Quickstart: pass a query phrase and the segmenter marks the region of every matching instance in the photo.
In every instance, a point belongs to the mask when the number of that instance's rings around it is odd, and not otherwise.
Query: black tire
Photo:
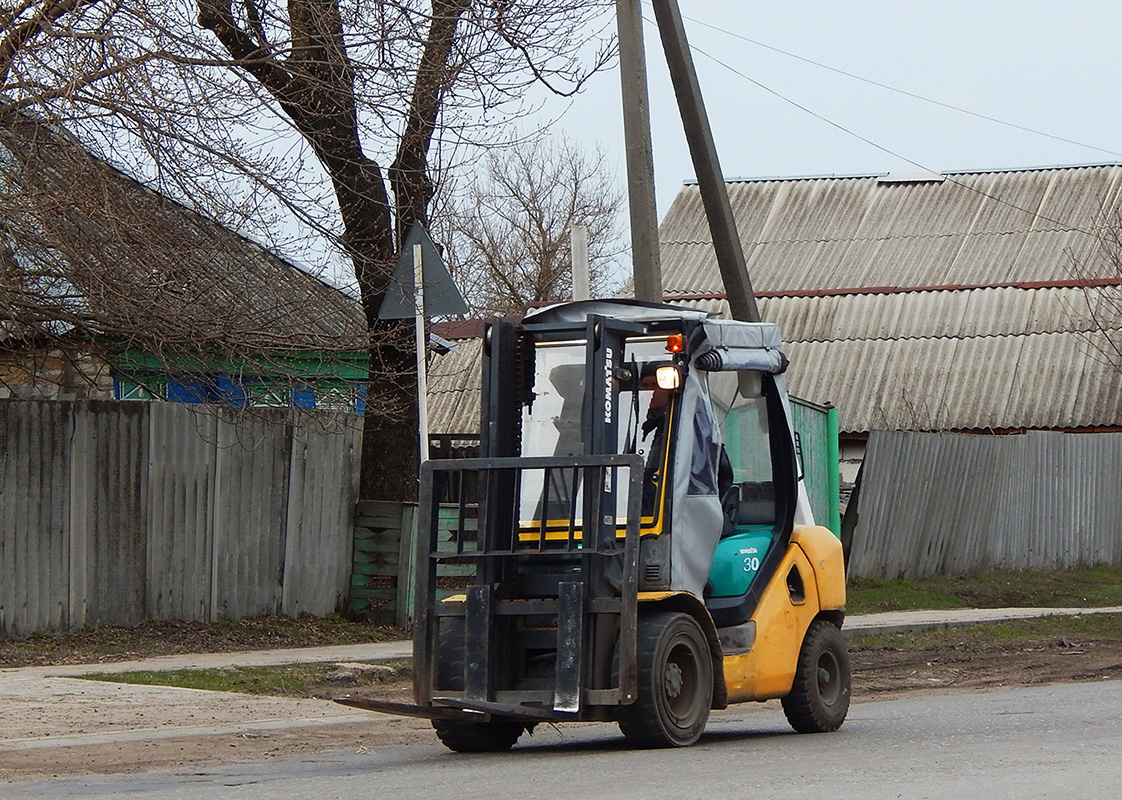
[[[501,752],[512,748],[525,729],[521,722],[509,720],[468,721],[454,720],[433,720],[432,725],[440,741],[451,750],[464,753]],[[437,687],[448,690],[462,690],[464,685],[465,646],[463,621],[456,619],[451,619],[446,622],[441,634],[438,652]]]
[[[503,752],[511,749],[524,731],[522,723],[499,720],[476,722],[453,720],[432,720],[433,727],[440,741],[450,750],[462,753]]]
[[[786,719],[796,731],[802,733],[823,733],[837,730],[844,721],[849,707],[851,694],[851,670],[848,652],[841,631],[833,624],[824,620],[815,620],[808,630],[800,650],[794,683],[791,692],[781,700]]]
[[[621,732],[635,744],[648,747],[690,746],[699,738],[707,722],[712,701],[714,681],[712,655],[705,637],[697,622],[687,614],[664,612],[641,617],[638,622],[638,697],[633,704],[619,707],[618,722]]]

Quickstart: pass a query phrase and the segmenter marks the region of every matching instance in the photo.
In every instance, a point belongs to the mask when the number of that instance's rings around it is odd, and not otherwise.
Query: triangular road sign
[[[415,220],[402,247],[401,254],[379,311],[379,319],[400,319],[416,317],[414,279],[414,245],[421,244],[424,305],[425,317],[463,315],[469,311],[462,295],[452,279],[438,250],[425,228]]]

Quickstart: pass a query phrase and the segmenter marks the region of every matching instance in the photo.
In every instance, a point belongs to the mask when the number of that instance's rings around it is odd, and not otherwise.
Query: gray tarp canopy
[[[776,374],[785,372],[788,362],[781,349],[781,339],[778,327],[771,323],[753,323],[714,319],[706,319],[703,323],[707,341],[712,349],[699,360],[699,366],[710,371],[752,370]]]

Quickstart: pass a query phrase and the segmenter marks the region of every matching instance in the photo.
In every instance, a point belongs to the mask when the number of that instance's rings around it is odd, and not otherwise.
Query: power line
[[[691,45],[691,49],[768,93],[831,126],[885,153],[912,165],[923,171],[940,174],[946,181],[1011,208],[1060,226],[1066,230],[1096,236],[1093,232],[1072,223],[1059,220],[1043,215],[1036,209],[1028,209],[942,173],[888,148],[818,113],[754,79],[705,51]]]
[[[784,102],[866,144],[926,172],[941,174],[947,182],[1013,209],[1059,226],[1063,229],[1095,237],[1095,233],[1075,224],[1055,219],[1041,214],[1038,209],[1028,209],[942,173],[888,148],[832,120],[755,79],[702,49],[691,44],[690,50],[704,56],[725,69]],[[651,20],[644,18],[648,24],[655,24]],[[723,29],[713,28],[719,31]]]
[[[691,17],[683,17],[691,22],[753,45],[867,84],[911,98],[990,122],[1057,141],[1078,146],[1113,156],[1122,157],[1122,153],[1042,131],[977,112],[889,85],[879,81],[855,74],[748,37]]]

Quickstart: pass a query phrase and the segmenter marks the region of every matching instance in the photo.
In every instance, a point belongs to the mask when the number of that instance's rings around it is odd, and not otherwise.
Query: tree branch
[[[64,16],[77,10],[82,6],[95,4],[101,0],[48,0],[32,17],[14,28],[11,33],[0,42],[0,86],[5,86],[15,58],[30,42]]]
[[[458,23],[471,4],[471,0],[434,0],[430,29],[418,67],[405,128],[397,151],[397,155],[388,172],[395,203],[398,241],[402,241],[409,227],[415,219],[427,224],[427,209],[435,189],[426,169],[429,149],[437,118],[445,93],[456,77],[449,70],[450,56],[455,42]]]

